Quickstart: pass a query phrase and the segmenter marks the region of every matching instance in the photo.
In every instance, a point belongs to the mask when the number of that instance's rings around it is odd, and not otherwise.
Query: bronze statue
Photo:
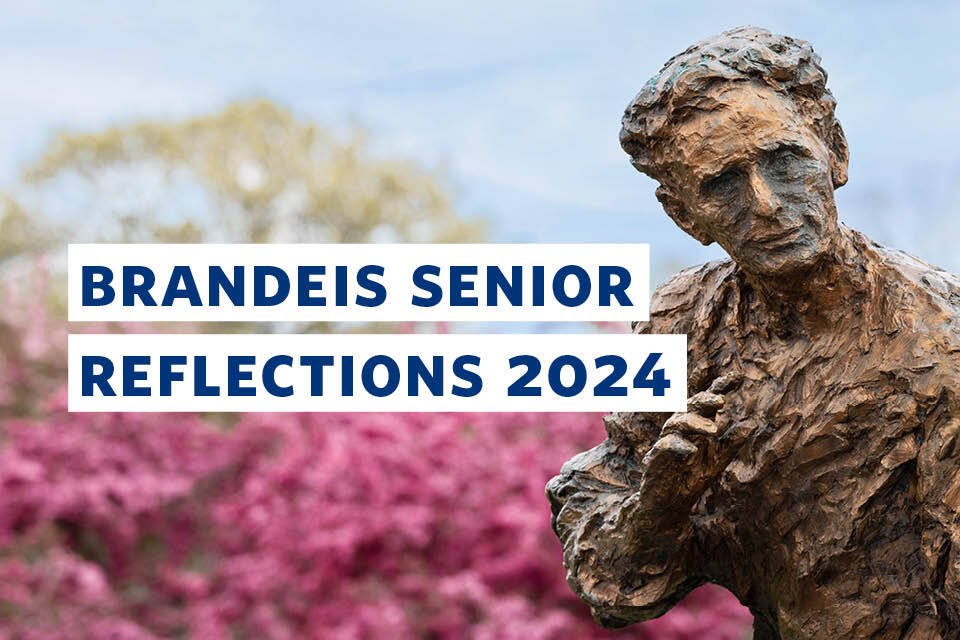
[[[755,614],[755,639],[915,639],[960,638],[960,399],[960,279],[897,250],[885,248],[838,223],[833,191],[847,181],[848,149],[819,58],[807,42],[746,26],[700,42],[668,61],[626,109],[620,140],[636,168],[658,180],[657,197],[672,220],[702,243],[718,242],[733,259],[684,270],[654,293],[650,322],[635,324],[635,332],[688,334],[689,412],[670,415],[621,413],[605,417],[608,440],[568,462],[547,489],[571,585],[603,626],[618,627],[662,615],[692,589],[708,581],[728,588]]]

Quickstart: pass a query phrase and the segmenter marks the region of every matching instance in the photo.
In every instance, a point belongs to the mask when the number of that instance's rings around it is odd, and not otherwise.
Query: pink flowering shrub
[[[44,421],[9,420],[2,424],[0,454],[0,639],[107,638],[407,639],[416,638],[497,640],[626,637],[668,640],[711,638],[730,640],[743,638],[751,617],[726,591],[704,587],[662,619],[613,635],[598,628],[564,582],[559,545],[551,532],[543,485],[568,456],[602,438],[601,421],[593,414],[247,414],[230,430],[217,430],[197,417],[181,414],[95,415],[57,412]]]

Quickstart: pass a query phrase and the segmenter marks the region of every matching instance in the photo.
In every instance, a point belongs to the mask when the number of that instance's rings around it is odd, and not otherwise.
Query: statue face
[[[718,242],[744,270],[759,275],[784,275],[806,270],[831,250],[838,228],[830,166],[830,151],[789,99],[768,88],[735,83],[714,92],[713,97],[726,106],[716,111],[698,113],[678,125],[674,149],[679,153],[674,174],[679,187],[671,190],[683,206],[679,222],[691,232]]]

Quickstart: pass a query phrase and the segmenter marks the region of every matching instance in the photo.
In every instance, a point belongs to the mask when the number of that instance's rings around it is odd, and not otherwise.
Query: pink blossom
[[[16,605],[17,615],[0,618],[0,632],[31,632],[54,627],[54,616],[74,616],[90,629],[94,622],[118,638],[167,637],[186,629],[190,637],[325,638],[406,638],[540,640],[606,637],[565,583],[559,546],[550,529],[543,485],[567,457],[603,437],[597,414],[250,414],[225,431],[191,415],[105,415],[56,413],[45,419],[2,422],[5,443],[0,449],[0,565],[0,600]],[[619,633],[616,637],[735,640],[742,637],[751,617],[726,591],[705,587],[662,619]],[[39,551],[41,560],[31,564],[23,559]]]

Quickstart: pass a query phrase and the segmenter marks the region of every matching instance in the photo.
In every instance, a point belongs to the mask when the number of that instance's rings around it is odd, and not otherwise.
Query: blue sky
[[[958,273],[960,254],[953,246],[960,223],[960,91],[955,44],[960,31],[960,3],[714,2],[409,2],[275,3],[234,1],[177,3],[9,3],[0,26],[0,185],[14,184],[19,166],[33,158],[57,128],[93,129],[142,117],[185,117],[216,109],[233,99],[263,95],[293,108],[296,113],[335,128],[358,122],[370,128],[379,151],[416,157],[430,167],[444,168],[458,187],[461,210],[490,216],[495,240],[651,242],[658,274],[722,255],[716,247],[705,248],[683,235],[662,213],[653,196],[654,183],[631,168],[617,142],[620,114],[633,95],[667,58],[699,39],[734,26],[753,24],[810,41],[822,57],[851,149],[850,183],[837,193],[841,219],[875,237]]]

